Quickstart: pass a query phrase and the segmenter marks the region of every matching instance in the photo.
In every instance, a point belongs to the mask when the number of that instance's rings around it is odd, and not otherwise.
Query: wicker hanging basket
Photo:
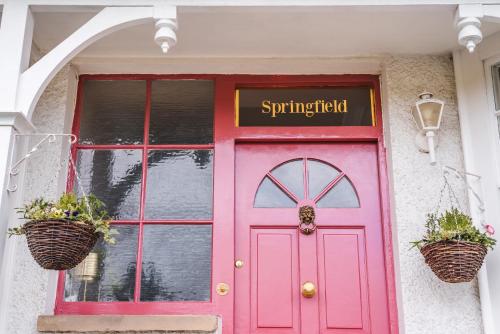
[[[23,226],[26,236],[29,249],[33,257],[40,266],[45,269],[56,270],[65,270],[73,268],[79,264],[89,253],[94,246],[99,236],[95,231],[94,226],[83,222],[78,222],[66,220],[50,220],[48,221],[32,221],[27,223]]]
[[[487,251],[486,247],[477,243],[462,241],[440,241],[423,246],[420,250],[425,259],[425,261],[436,275],[440,279],[445,282],[452,283],[456,283],[469,282],[475,278],[478,272],[481,267]]]

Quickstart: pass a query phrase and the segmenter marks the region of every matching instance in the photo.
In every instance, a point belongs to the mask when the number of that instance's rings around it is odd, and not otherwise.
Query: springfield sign
[[[371,87],[309,87],[305,88],[242,88],[237,90],[235,99],[236,115],[236,126],[375,126],[375,119],[373,93]]]

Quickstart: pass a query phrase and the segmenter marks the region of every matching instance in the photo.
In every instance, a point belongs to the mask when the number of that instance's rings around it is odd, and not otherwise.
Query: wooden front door
[[[236,149],[236,199],[235,258],[240,261],[235,271],[235,334],[255,333],[348,334],[385,334],[390,333],[389,324],[387,286],[381,216],[377,152],[377,145],[369,143],[237,144]],[[314,210],[316,229],[308,235],[299,230],[299,207],[312,206]],[[302,292],[305,282],[315,289],[315,295],[307,297]]]

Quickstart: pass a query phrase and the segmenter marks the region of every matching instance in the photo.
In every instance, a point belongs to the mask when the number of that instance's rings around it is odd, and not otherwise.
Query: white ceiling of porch
[[[168,53],[170,57],[328,57],[392,54],[444,54],[458,47],[457,36],[453,22],[454,6],[443,5],[439,6],[380,6],[332,7],[187,7],[179,8],[178,45]],[[164,57],[153,40],[154,28],[153,22],[114,33],[96,42],[81,53],[78,57]],[[35,12],[35,44],[44,52],[51,49],[95,14],[95,8],[87,11],[50,13],[46,12]],[[500,25],[485,23],[482,29],[485,36],[500,31]]]

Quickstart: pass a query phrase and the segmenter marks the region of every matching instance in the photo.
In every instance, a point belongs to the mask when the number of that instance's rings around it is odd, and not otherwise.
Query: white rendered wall
[[[55,295],[56,272],[43,270],[35,263],[30,254],[24,237],[13,237],[8,240],[14,244],[15,253],[14,270],[11,274],[7,330],[5,333],[14,334],[23,334],[36,333],[36,325],[37,315],[47,313],[48,308],[53,309],[52,305]],[[73,96],[76,79],[69,66],[65,66],[56,76],[45,91],[38,104],[32,120],[38,131],[45,133],[55,133],[70,132],[73,106]],[[61,138],[54,144],[46,145],[33,155],[26,167],[26,176],[24,182],[23,202],[42,196],[53,198],[64,189],[64,177],[66,173],[66,163],[60,168],[62,145]],[[20,221],[11,221],[10,226],[14,225]],[[32,139],[31,145],[37,140]],[[62,159],[68,159],[65,155]]]
[[[428,155],[419,153],[414,143],[415,129],[409,111],[421,91],[429,90],[446,103],[437,157],[440,164],[463,169],[463,164],[452,61],[447,57],[399,57],[349,59],[245,60],[242,66],[242,60],[206,61],[203,68],[197,60],[166,59],[157,69],[157,73],[171,69],[178,73],[316,74],[360,73],[360,67],[364,68],[364,73],[377,73],[382,75],[383,102],[386,142],[390,165],[391,191],[396,265],[400,323],[400,333],[413,334],[482,334],[480,306],[476,282],[453,285],[440,282],[426,266],[419,252],[410,248],[409,242],[423,235],[425,214],[433,209],[439,195],[441,176],[439,167],[430,167]],[[17,238],[16,267],[13,277],[9,313],[8,333],[34,334],[36,319],[39,314],[51,314],[55,283],[46,272],[38,268],[31,258],[22,238]],[[70,71],[66,67],[52,82],[43,95],[35,111],[34,120],[40,131],[68,131],[73,109],[65,107],[72,102],[75,90]],[[24,198],[28,199],[43,194],[56,194],[58,189],[54,182],[49,188],[47,180],[56,177],[53,171],[56,167],[60,158],[61,150],[60,146],[29,165]],[[466,206],[466,192],[461,185],[454,183],[459,200]],[[100,64],[102,73],[118,72],[119,68],[112,70]],[[155,64],[149,64],[147,71],[155,72]],[[90,66],[86,64],[78,64],[81,68]],[[134,67],[141,62],[136,59]]]
[[[438,200],[442,181],[441,166],[446,165],[463,170],[463,164],[452,61],[447,57],[427,57],[417,56],[390,58],[385,61],[383,81],[384,96],[383,103],[386,139],[392,183],[392,209],[395,219],[394,237],[398,239],[396,259],[399,256],[400,302],[399,309],[401,322],[400,326],[404,326],[406,334],[478,334],[482,333],[481,314],[476,283],[449,284],[439,281],[425,264],[423,258],[417,250],[409,250],[411,241],[419,239],[425,231],[424,225],[426,213],[433,211]],[[428,154],[419,153],[414,140],[416,134],[415,125],[409,112],[414,104],[418,94],[426,89],[446,103],[441,128],[439,132],[439,146],[437,150],[438,166],[430,166]],[[457,196],[463,207],[467,209],[466,194],[463,185],[451,179]]]

